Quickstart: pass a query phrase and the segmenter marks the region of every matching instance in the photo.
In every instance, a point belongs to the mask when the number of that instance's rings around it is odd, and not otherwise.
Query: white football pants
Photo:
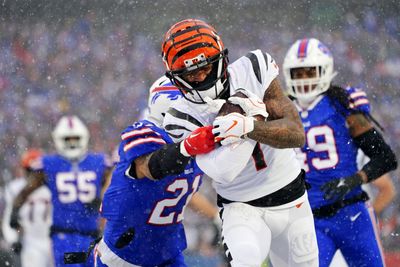
[[[226,256],[233,267],[259,267],[268,255],[274,267],[288,267],[286,266],[311,267],[318,266],[318,249],[312,212],[307,198],[303,196],[304,202],[294,206],[281,208],[277,207],[267,208],[261,208],[238,202],[223,205],[222,220],[222,240],[224,247]]]

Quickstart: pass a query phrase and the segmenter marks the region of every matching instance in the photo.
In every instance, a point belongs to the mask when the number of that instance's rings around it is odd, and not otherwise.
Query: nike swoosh
[[[361,212],[358,212],[356,215],[352,216],[350,216],[350,219],[353,223],[361,214]]]
[[[190,136],[190,140],[191,139],[201,134],[200,132],[195,134],[194,134]]]
[[[340,187],[344,185],[344,183],[345,185],[344,180],[340,180],[338,184],[337,183],[337,187]]]
[[[227,132],[238,124],[238,121],[237,120],[233,120],[233,121],[232,125],[225,131]]]

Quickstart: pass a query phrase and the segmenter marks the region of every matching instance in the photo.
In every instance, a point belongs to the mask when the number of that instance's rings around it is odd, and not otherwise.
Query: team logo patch
[[[324,54],[325,54],[329,56],[333,56],[332,55],[330,51],[324,44],[320,43],[319,42],[318,47]]]
[[[184,63],[186,67],[190,67],[206,61],[206,57],[205,57],[204,53],[202,53],[197,56],[191,59],[184,60]]]
[[[154,93],[154,94],[151,100],[151,103],[154,104],[159,97],[164,96],[168,98],[169,100],[174,101],[178,99],[182,96],[179,90],[175,87],[171,87],[173,86],[169,87],[160,87],[160,89],[158,91],[157,89],[153,91]]]

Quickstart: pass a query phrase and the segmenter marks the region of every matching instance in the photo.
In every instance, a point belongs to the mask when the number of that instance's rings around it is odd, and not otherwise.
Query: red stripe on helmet
[[[305,58],[307,54],[307,49],[309,41],[309,39],[302,39],[300,42],[298,51],[297,56],[299,58]]]

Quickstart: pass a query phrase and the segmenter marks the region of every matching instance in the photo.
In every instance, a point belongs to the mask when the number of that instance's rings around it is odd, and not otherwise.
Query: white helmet
[[[172,84],[170,80],[166,76],[162,76],[151,86],[149,94],[148,103],[148,113],[146,119],[153,122],[158,126],[162,126],[163,119],[172,102],[177,100],[182,97],[182,95],[178,88]]]
[[[283,66],[283,70],[287,88],[288,94],[298,99],[300,102],[309,103],[322,93],[329,89],[331,81],[337,73],[333,71],[333,59],[332,55],[327,47],[317,39],[312,38],[310,39],[305,39],[297,40],[289,49],[284,59]],[[316,67],[316,78],[298,79],[292,79],[292,70],[298,68],[303,68],[306,67]]]
[[[76,116],[63,116],[59,121],[56,126],[52,134],[53,139],[57,150],[59,154],[71,160],[78,159],[84,155],[87,151],[89,139],[89,132],[87,128],[83,122]]]

